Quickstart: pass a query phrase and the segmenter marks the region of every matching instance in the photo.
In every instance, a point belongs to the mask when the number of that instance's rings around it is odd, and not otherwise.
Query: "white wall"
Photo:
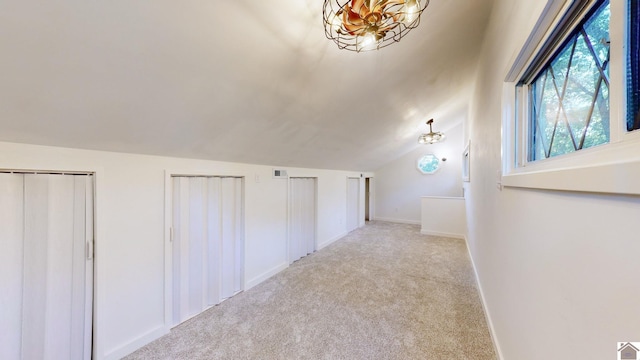
[[[60,148],[18,144],[0,142],[0,168],[63,171],[96,171],[96,309],[94,359],[119,358],[166,333],[168,323],[165,323],[165,243],[168,238],[165,233],[165,171],[177,171],[184,173],[245,176],[245,283],[247,287],[253,286],[288,266],[287,251],[287,179],[272,179],[271,172],[273,167],[242,164]],[[312,176],[318,178],[318,243],[322,248],[346,234],[346,177],[352,176],[360,177],[360,173],[341,171],[287,168],[290,176]],[[364,196],[361,196],[361,223],[364,223]]]
[[[465,199],[461,197],[421,197],[421,234],[466,239],[467,231],[465,205]]]
[[[457,197],[462,196],[462,168],[461,155],[464,148],[463,141],[463,126],[461,124],[444,132],[447,137],[445,141],[431,145],[423,145],[380,168],[375,171],[375,220],[421,224],[421,196],[444,196]],[[441,167],[435,174],[427,175],[423,174],[417,170],[417,158],[433,152],[438,158],[447,158],[447,162],[441,163]]]
[[[501,169],[501,105],[502,83],[508,70],[538,18],[546,1],[497,0],[480,61],[476,90],[471,105],[470,120],[466,125],[471,138],[471,180],[466,193],[470,251],[477,270],[489,315],[503,359],[601,359],[616,358],[616,341],[640,341],[639,279],[640,271],[640,236],[634,220],[640,219],[640,197],[630,197],[506,188],[501,191],[496,188],[496,172]]]

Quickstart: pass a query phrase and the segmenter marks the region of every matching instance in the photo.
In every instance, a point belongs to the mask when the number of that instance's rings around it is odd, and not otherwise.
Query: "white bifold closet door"
[[[242,290],[243,262],[243,241],[242,178],[226,177],[173,177],[173,243],[172,247],[173,275],[173,325],[176,325],[236,294]]]
[[[360,182],[360,178],[348,178],[347,181],[347,231],[352,231],[358,228],[359,224],[359,204]]]
[[[290,178],[289,231],[289,262],[291,263],[315,251],[316,240],[315,236],[316,232],[316,178]]]
[[[0,174],[0,282],[2,286],[0,298],[0,359],[91,359],[92,326],[93,258],[92,252],[93,230],[93,181],[90,175]]]

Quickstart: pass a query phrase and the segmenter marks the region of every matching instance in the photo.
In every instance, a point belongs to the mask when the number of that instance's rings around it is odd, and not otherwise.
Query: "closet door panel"
[[[86,311],[85,307],[89,305],[86,301],[86,292],[92,292],[84,290],[87,288],[86,278],[87,274],[86,252],[87,232],[87,191],[90,177],[86,176],[73,176],[73,236],[72,235],[73,242],[70,254],[72,259],[71,282],[71,300],[70,304],[71,312],[70,320],[72,325],[70,334],[71,342],[77,344],[77,346],[71,346],[71,351],[70,358],[75,359],[82,359],[85,352],[83,346],[85,339],[84,333],[85,329],[85,321]]]
[[[45,350],[45,338],[46,310],[45,305],[47,294],[47,283],[48,233],[48,179],[44,176],[25,176],[25,205],[24,266],[23,307],[22,345],[24,358],[40,358]]]
[[[242,278],[244,273],[243,268],[244,249],[243,234],[244,225],[243,212],[243,206],[242,195],[243,193],[242,178],[234,178],[234,231],[235,235],[234,250],[235,254],[234,255],[234,294],[242,291]]]
[[[242,290],[241,274],[242,264],[242,180],[238,178],[206,177],[173,177],[173,229],[174,233],[173,256],[173,289],[174,295],[173,324],[176,325]]]
[[[48,228],[47,259],[46,281],[46,302],[37,306],[44,306],[46,316],[45,325],[45,354],[47,358],[55,358],[62,356],[71,358],[70,350],[71,338],[70,329],[57,329],[58,325],[67,323],[72,316],[73,270],[74,236],[74,176],[48,175],[49,180],[48,199],[48,224],[43,222],[42,227]],[[30,177],[39,175],[26,175]]]
[[[307,201],[306,222],[305,220],[306,228],[306,233],[308,234],[306,244],[306,253],[309,254],[313,253],[315,251],[316,235],[316,210],[317,206],[316,197],[316,179],[307,179],[306,186]]]
[[[173,228],[174,236],[172,249],[173,253],[172,259],[173,263],[173,311],[174,325],[178,324],[187,318],[189,301],[188,297],[189,291],[189,268],[188,266],[189,254],[189,185],[188,178],[173,178]]]
[[[93,278],[86,275],[92,273],[92,262],[88,263],[86,259],[87,227],[93,227],[93,211],[86,210],[89,203],[92,207],[92,177],[85,175],[62,175],[28,174],[14,175],[0,174],[0,209],[1,223],[0,236],[6,240],[0,260],[0,277],[8,276],[7,281],[3,281],[3,290],[8,295],[3,297],[0,311],[1,321],[0,358],[5,359],[91,359],[92,299]],[[86,191],[91,186],[91,192]]]
[[[209,261],[207,265],[208,281],[207,285],[208,305],[212,306],[221,302],[221,285],[220,281],[222,264],[221,263],[222,244],[221,240],[222,234],[221,209],[221,177],[207,178],[208,186],[208,195],[207,199],[208,205],[208,225],[209,229],[207,239]]]
[[[0,173],[0,239],[2,246],[0,253],[0,282],[3,286],[3,294],[0,298],[0,359],[19,359],[21,355],[22,341],[21,337],[22,319],[23,259],[24,215],[23,190],[24,185],[23,175],[9,174]]]
[[[289,262],[290,264],[299,259],[299,253],[298,249],[299,245],[299,220],[298,197],[298,180],[292,177],[290,180],[289,221]]]
[[[83,249],[85,269],[84,285],[85,283],[84,303],[83,352],[82,356],[77,358],[81,358],[88,360],[92,359],[93,321],[93,294],[94,288],[93,284],[94,274],[94,225],[94,176],[87,176],[84,180],[86,185],[85,188],[85,235],[84,239],[85,243],[85,248],[78,246],[78,250]],[[91,246],[86,244],[91,241]]]
[[[357,178],[349,178],[347,182],[347,231],[352,231],[358,228],[359,222],[359,184],[360,180]]]
[[[189,247],[185,249],[188,253],[188,270],[186,281],[188,284],[188,298],[189,303],[187,316],[190,317],[201,312],[204,308],[203,301],[204,292],[203,285],[205,279],[203,277],[204,259],[203,248],[204,246],[203,241],[205,228],[206,210],[204,206],[205,195],[204,182],[204,178],[189,178],[189,220],[188,225]]]
[[[87,310],[87,294],[92,288],[87,280],[86,245],[86,222],[92,222],[92,218],[87,218],[87,176],[29,174],[24,176],[24,210],[25,216],[24,229],[24,280],[22,308],[22,358],[56,359],[61,358],[84,358],[86,354],[90,354],[90,344],[86,341],[91,337],[86,334]]]
[[[315,251],[315,224],[316,218],[315,213],[316,209],[315,188],[315,179],[311,178],[291,178],[290,183],[289,222],[289,261],[291,263]]]
[[[225,299],[233,296],[235,289],[234,283],[236,264],[236,255],[235,251],[236,243],[236,208],[235,179],[231,178],[223,178],[222,183],[222,275],[221,283],[222,285],[222,298]]]

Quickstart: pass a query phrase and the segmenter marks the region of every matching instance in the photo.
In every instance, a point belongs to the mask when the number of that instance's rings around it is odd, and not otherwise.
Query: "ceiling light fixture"
[[[445,137],[444,133],[440,132],[433,132],[432,127],[433,119],[431,119],[425,123],[430,126],[429,127],[429,133],[425,133],[420,135],[418,138],[418,143],[423,144],[433,144],[444,140],[446,138]]]
[[[420,16],[429,3],[429,0],[325,0],[323,10],[324,27],[326,36],[337,44],[339,48],[358,52],[379,49],[397,42],[420,23]]]

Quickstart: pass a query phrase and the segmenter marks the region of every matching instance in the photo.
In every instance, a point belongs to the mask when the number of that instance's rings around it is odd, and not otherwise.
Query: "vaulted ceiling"
[[[476,62],[493,0],[432,0],[421,18],[421,25],[398,43],[378,51],[358,53],[341,50],[323,34],[321,0],[237,0],[233,1],[105,0],[66,0],[42,2],[19,0],[3,0],[0,11],[0,141],[4,141],[262,164],[371,171],[418,146],[416,140],[428,118],[435,117],[435,130],[446,130],[463,120],[475,76]]]

